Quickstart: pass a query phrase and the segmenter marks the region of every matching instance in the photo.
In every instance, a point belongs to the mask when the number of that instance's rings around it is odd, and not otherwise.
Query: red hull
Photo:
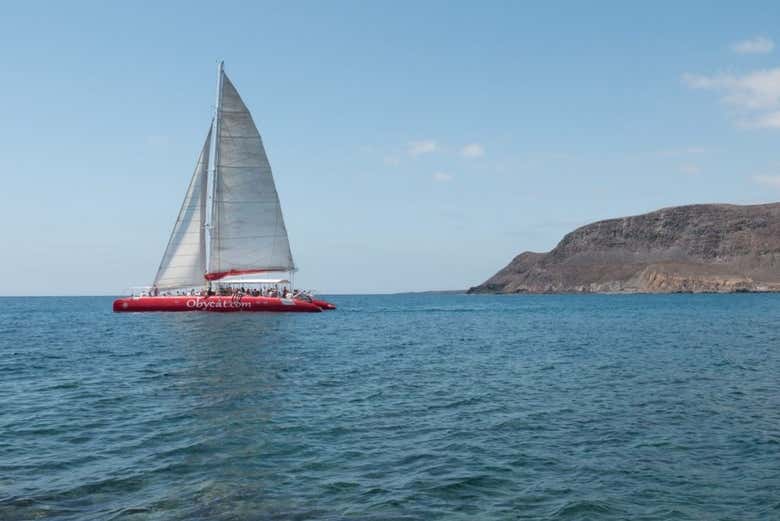
[[[284,299],[272,297],[262,297],[244,296],[240,297],[228,296],[212,296],[208,297],[196,296],[153,296],[119,298],[113,302],[113,312],[152,312],[156,311],[171,312],[199,311],[218,312],[319,312],[323,309],[315,304],[295,299]],[[328,302],[322,302],[331,306]]]
[[[311,302],[315,305],[319,307],[323,310],[335,310],[336,306],[326,301],[316,299],[312,299]]]

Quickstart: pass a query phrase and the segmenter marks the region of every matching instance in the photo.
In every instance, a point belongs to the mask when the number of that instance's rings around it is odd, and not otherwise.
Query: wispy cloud
[[[775,45],[772,39],[765,36],[755,36],[757,37],[733,43],[731,46],[732,51],[738,54],[766,54],[772,52]]]
[[[699,165],[693,164],[684,164],[679,167],[680,172],[687,175],[691,176],[695,176],[701,174],[702,169]]]
[[[714,150],[705,147],[697,146],[688,146],[690,147],[676,148],[671,148],[658,151],[658,156],[663,157],[677,157],[695,155],[700,155],[708,153]]]
[[[437,171],[432,176],[434,181],[439,182],[447,182],[451,181],[453,177],[449,174],[444,172]]]
[[[421,155],[431,153],[437,151],[439,147],[435,140],[422,140],[418,141],[413,141],[408,144],[407,149],[407,153],[412,157],[417,157]]]
[[[709,149],[704,147],[696,146],[692,146],[684,149],[683,150],[685,153],[690,154],[702,154],[706,153],[711,150]]]
[[[759,70],[742,75],[726,74],[708,75],[688,74],[683,75],[682,80],[685,85],[692,89],[711,90],[722,94],[722,102],[737,109],[739,113],[739,122],[741,126],[769,128],[780,128],[780,68]]]
[[[776,108],[780,103],[780,67],[752,72],[741,76],[736,75],[724,74],[709,76],[703,75],[687,74],[683,76],[683,82],[692,89],[704,89],[720,91],[724,94],[723,101],[738,107],[748,109],[759,109]]]
[[[768,175],[757,175],[752,177],[753,181],[759,184],[776,188],[780,188],[780,175],[774,175],[776,176]]]
[[[484,146],[478,143],[471,143],[464,146],[460,151],[461,155],[467,158],[477,158],[485,156],[485,150]]]
[[[762,128],[780,128],[780,111],[772,111],[764,114],[758,117],[752,122],[754,126]]]
[[[386,155],[383,159],[384,164],[388,166],[396,166],[401,163],[400,162],[400,158],[396,155]]]

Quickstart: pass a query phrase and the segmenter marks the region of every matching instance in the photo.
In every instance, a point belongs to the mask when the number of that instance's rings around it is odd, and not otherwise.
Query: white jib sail
[[[206,214],[207,183],[208,179],[207,172],[209,161],[209,152],[212,132],[210,129],[201,152],[198,161],[156,276],[153,284],[160,289],[165,289],[200,286],[204,285],[205,261],[204,219]]]
[[[237,272],[288,271],[295,269],[278,196],[275,186],[270,165],[259,133],[247,108],[227,76],[222,73],[222,86],[218,114],[218,134],[216,138],[216,162],[214,187],[212,231],[208,271],[210,275],[218,277]]]

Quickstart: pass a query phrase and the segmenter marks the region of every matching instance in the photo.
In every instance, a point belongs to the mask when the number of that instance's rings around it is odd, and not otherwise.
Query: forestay
[[[232,274],[272,271],[289,271],[295,269],[280,204],[268,159],[259,133],[247,108],[227,76],[222,72],[221,79],[222,85],[220,98],[218,102],[213,209],[213,215],[207,278],[213,280]]]
[[[202,286],[204,281],[205,263],[205,242],[203,224],[206,211],[206,204],[209,156],[212,131],[210,129],[203,147],[167,246],[155,278],[154,284],[157,288],[162,289]]]

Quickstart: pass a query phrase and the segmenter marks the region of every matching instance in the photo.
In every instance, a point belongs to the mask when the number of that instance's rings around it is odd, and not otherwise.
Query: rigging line
[[[251,203],[256,204],[254,203],[261,204],[276,204],[276,201],[272,200],[245,200],[237,201],[217,200],[216,202],[223,204],[247,204]]]
[[[276,235],[242,235],[228,236],[224,238],[227,240],[235,240],[258,239],[277,239],[285,237],[284,235],[274,234]]]
[[[233,165],[234,166],[228,165],[219,165],[220,168],[244,169],[254,169],[263,168],[266,166],[261,164],[262,165],[241,165],[237,166]]]

